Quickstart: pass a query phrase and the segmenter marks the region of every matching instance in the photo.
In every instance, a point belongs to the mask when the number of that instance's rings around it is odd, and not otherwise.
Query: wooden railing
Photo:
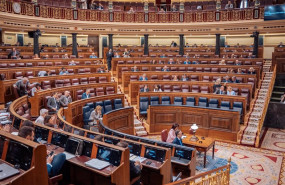
[[[262,7],[241,9],[225,10],[192,10],[188,12],[180,13],[182,12],[168,12],[164,13],[150,12],[143,12],[129,13],[125,11],[103,11],[93,10],[77,9],[62,7],[54,7],[50,6],[38,5],[32,3],[24,2],[19,2],[21,7],[21,15],[33,16],[45,18],[63,19],[70,20],[90,21],[109,22],[124,22],[147,23],[177,23],[182,22],[186,23],[193,22],[205,22],[228,21],[253,20],[254,19],[263,19],[264,15],[264,8]],[[0,11],[9,13],[13,13],[13,0],[0,0]]]
[[[265,103],[263,107],[264,107],[261,118],[260,117],[259,122],[258,126],[256,139],[255,143],[255,147],[259,147],[260,137],[261,132],[264,122],[268,107],[271,97],[272,92],[274,87],[276,76],[276,71],[277,69],[275,64],[272,76],[272,79],[270,83],[269,88],[267,92],[267,95],[264,97],[266,97],[264,101],[265,101]]]
[[[212,170],[210,171],[205,172],[179,181],[167,184],[168,185],[229,185],[230,181],[230,169],[231,163],[230,165],[231,159],[229,159],[228,162],[228,164]]]

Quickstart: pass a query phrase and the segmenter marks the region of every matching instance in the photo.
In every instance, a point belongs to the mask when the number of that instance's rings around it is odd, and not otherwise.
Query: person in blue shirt
[[[193,61],[192,64],[199,64],[199,61]]]
[[[114,58],[120,58],[120,55],[116,52],[114,56]]]
[[[232,76],[232,83],[240,83],[239,79],[238,81],[237,78],[235,76]]]
[[[135,67],[131,68],[131,71],[134,72],[138,72],[139,70],[138,71],[137,66],[133,66]]]
[[[181,78],[181,81],[188,81],[188,79],[186,75],[184,73]]]
[[[147,81],[148,79],[146,76],[145,72],[141,77],[140,75],[139,81]]]
[[[92,56],[91,54],[89,58],[98,58],[93,51]]]
[[[251,66],[248,72],[248,74],[256,74],[255,69],[252,67]]]
[[[170,70],[169,69],[167,66],[164,66],[162,69],[162,71],[166,72]]]
[[[236,95],[235,91],[233,91],[231,86],[228,86],[227,89],[227,95],[235,96]]]
[[[179,145],[184,146],[181,137],[182,139],[182,131],[180,130],[176,130],[175,133],[176,137],[173,141],[172,143],[175,144]]]
[[[191,64],[191,61],[188,60],[188,57],[184,62],[184,64]]]
[[[90,98],[90,89],[87,89],[85,93],[83,93],[81,99],[86,99]]]
[[[175,64],[172,58],[170,58],[168,62],[168,64]]]
[[[227,83],[232,83],[232,82],[229,77],[230,76],[225,76],[225,78],[221,81]]]
[[[159,57],[162,58],[166,58],[165,54],[163,54]]]

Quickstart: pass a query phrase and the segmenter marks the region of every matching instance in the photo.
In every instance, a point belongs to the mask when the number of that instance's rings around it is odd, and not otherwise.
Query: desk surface
[[[195,142],[196,141],[190,141],[190,138],[193,136],[189,134],[183,134],[187,137],[183,139],[183,143],[186,145],[202,148],[207,148],[211,146],[215,141],[215,139],[209,137],[205,137],[205,140],[204,140],[200,137],[204,137],[202,136],[197,136],[199,140]],[[202,143],[199,143],[199,141],[202,141]]]
[[[0,184],[9,184],[10,182],[11,181],[17,178],[25,172],[24,170],[20,169],[19,168],[20,173],[16,175],[10,177],[6,179],[2,179],[4,180],[0,181]],[[6,163],[7,164],[12,167],[15,167],[13,165],[5,161],[0,159],[0,164]]]

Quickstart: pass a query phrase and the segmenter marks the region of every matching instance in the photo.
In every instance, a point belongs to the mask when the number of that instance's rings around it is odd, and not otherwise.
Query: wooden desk
[[[21,172],[19,174],[11,176],[11,177],[4,179],[1,181],[0,182],[1,185],[8,185],[13,181],[18,178],[25,173],[25,171],[21,169],[17,169]],[[1,159],[0,160],[0,164],[3,164],[4,163],[14,168],[14,165],[11,164]]]
[[[201,136],[197,136],[199,140],[195,142],[196,141],[192,141],[189,139],[193,136],[189,134],[185,134],[186,138],[183,139],[183,144],[185,144],[187,146],[196,148],[198,152],[204,152],[204,169],[206,166],[206,155],[207,151],[209,151],[212,147],[212,159],[214,159],[215,145],[215,139],[209,137],[205,137],[204,140],[203,140]],[[202,143],[199,142],[202,141]]]

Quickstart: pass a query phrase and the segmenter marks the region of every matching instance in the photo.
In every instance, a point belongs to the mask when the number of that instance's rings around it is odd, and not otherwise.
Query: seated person
[[[53,52],[59,52],[59,50],[60,49],[57,48],[53,49]]]
[[[189,43],[186,43],[185,47],[188,47],[186,48],[190,47]]]
[[[20,52],[15,49],[17,48],[12,48],[12,51],[9,53],[8,58],[14,59],[18,59],[20,55]]]
[[[144,87],[140,89],[140,92],[149,92],[149,90],[148,85],[144,85]]]
[[[81,99],[86,99],[90,98],[90,89],[86,89],[86,92],[83,93]]]
[[[90,56],[89,58],[99,58],[95,55],[94,51]]]
[[[72,101],[72,97],[71,99],[70,92],[69,91],[65,91],[64,94],[65,95],[63,95],[59,98],[59,102],[61,107],[67,107],[69,103],[73,102]]]
[[[233,70],[235,69],[231,68],[227,70],[229,71],[226,73],[231,73],[231,74],[236,72]]]
[[[237,78],[235,76],[232,76],[232,83],[240,83],[239,79],[238,81]]]
[[[184,74],[183,73],[181,80],[182,81],[188,81],[188,79],[186,75]]]
[[[104,8],[102,4],[100,2],[97,9],[98,10],[104,10]]]
[[[219,89],[217,86],[215,93],[215,94],[224,95],[226,94],[225,88],[226,87],[222,85],[222,87],[221,85]]]
[[[126,47],[123,54],[124,59],[125,58],[129,58],[130,57],[130,53],[127,49]]]
[[[194,60],[193,59],[192,64],[199,64],[199,61]]]
[[[152,60],[151,59],[150,64],[156,64],[156,60]]]
[[[178,75],[174,75],[172,80],[175,81],[179,81],[178,77],[176,76]]]
[[[234,54],[232,54],[230,58],[236,58],[236,55]]]
[[[73,66],[77,65],[76,64],[74,60],[71,60],[68,65]]]
[[[256,74],[255,69],[252,67],[250,67],[249,71],[248,69],[248,74]]]
[[[284,47],[283,42],[280,42],[280,43],[277,47],[281,48]]]
[[[50,127],[54,128],[58,128],[57,119],[57,115],[55,114],[51,115],[49,115],[45,116],[44,121],[44,125]]]
[[[39,55],[37,54],[36,53],[33,57],[33,59],[40,59]]]
[[[140,185],[140,178],[142,167],[141,163],[139,161],[135,161],[135,162],[130,160],[130,180],[132,185]],[[122,148],[128,148],[128,143],[124,142],[125,141],[121,141],[116,145]]]
[[[99,105],[97,105],[95,109],[91,112],[89,119],[90,120],[92,121],[88,123],[90,124],[88,125],[97,125],[97,119],[98,121],[101,117],[102,119],[102,107]]]
[[[235,61],[235,65],[241,65],[241,61],[237,60]]]
[[[129,11],[128,12],[129,14],[134,13],[136,12],[134,11],[133,7],[130,7]]]
[[[227,95],[232,95],[232,96],[236,95],[235,91],[233,91],[231,86],[228,86],[227,89]]]
[[[182,63],[185,64],[191,64],[191,60],[190,62],[187,57],[186,60]]]
[[[106,72],[104,68],[105,67],[102,67],[98,69],[98,73],[105,73]]]
[[[31,90],[31,96],[32,96],[36,95],[33,93],[38,92],[42,90],[41,87],[40,83],[36,83],[35,85]]]
[[[44,125],[44,119],[48,114],[48,110],[46,109],[41,109],[40,111],[40,115],[35,121],[35,123],[42,124]]]
[[[51,110],[53,111],[51,112],[56,112],[59,108],[59,93],[57,92],[55,92],[52,97],[49,98],[47,103],[47,107]]]
[[[165,11],[162,7],[159,12],[160,13],[165,13]]]
[[[233,9],[233,5],[231,1],[229,0],[225,7],[226,10]]]
[[[189,53],[186,53],[185,58],[189,59],[190,57]]]
[[[117,52],[114,54],[114,58],[120,58],[120,56]]]
[[[162,58],[166,58],[165,54],[163,54],[159,57]]]
[[[13,87],[17,89],[17,94],[18,92],[19,97],[21,97],[28,94],[29,92],[29,90],[28,89],[30,84],[28,79],[29,78],[25,77],[21,79],[16,82],[13,86]]]
[[[38,77],[41,77],[48,76],[48,73],[45,71],[39,71],[38,73]]]
[[[252,52],[251,54],[250,52],[247,58],[256,58],[253,54],[252,56]]]
[[[47,151],[47,156],[48,154],[47,161],[47,169],[49,177],[53,177],[54,176],[59,175],[59,173],[66,159],[66,158],[65,154],[61,153],[54,155],[54,154],[50,156],[50,151]],[[34,129],[31,127],[25,126],[20,128],[18,135],[19,136],[28,140],[33,141],[34,141]]]
[[[218,78],[215,82],[213,86],[213,92],[216,92],[219,88],[220,90],[221,84],[221,78]]]
[[[161,86],[159,85],[155,85],[154,88],[154,92],[162,92]]]
[[[225,78],[221,81],[227,83],[232,83],[232,81],[231,81],[229,76],[225,76]]]
[[[244,74],[244,73],[241,68],[238,68],[237,73],[238,74]]]
[[[219,63],[219,65],[226,65],[226,64],[225,60],[221,60]]]
[[[61,71],[60,71],[59,75],[65,75],[69,74],[69,73],[66,68],[62,67]]]
[[[148,79],[146,76],[145,72],[141,77],[140,75],[139,81],[147,81]]]
[[[63,59],[68,59],[68,57],[69,59],[68,54],[65,54],[63,55],[62,56]]]
[[[171,143],[172,143],[175,138],[176,138],[175,131],[177,131],[179,128],[179,124],[177,123],[175,123],[171,126],[173,127],[169,130],[168,135],[166,142]]]
[[[164,66],[162,69],[162,71],[166,72],[170,70],[169,69],[167,66]]]
[[[182,142],[182,131],[180,130],[176,130],[175,133],[176,137],[173,141],[172,143],[175,144],[179,145],[184,146]]]
[[[139,70],[138,71],[137,66],[133,66],[135,67],[131,68],[131,71],[134,72],[138,72]]]
[[[175,64],[175,63],[171,57],[168,62],[168,64]]]
[[[225,48],[229,48],[231,46],[227,44],[229,43],[225,42]]]
[[[174,4],[171,9],[172,12],[176,12],[177,10],[176,6]]]

